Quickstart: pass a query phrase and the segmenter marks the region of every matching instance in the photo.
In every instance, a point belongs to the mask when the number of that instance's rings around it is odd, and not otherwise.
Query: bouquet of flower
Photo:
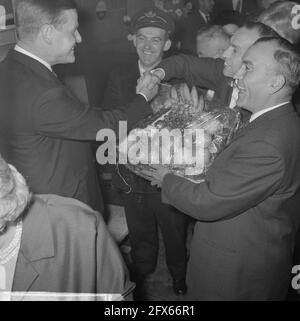
[[[177,86],[168,86],[168,90],[164,89],[152,103],[152,107],[155,113],[139,122],[134,130],[130,132],[126,140],[119,144],[119,153],[127,156],[128,160],[127,168],[138,175],[148,179],[145,170],[159,166],[164,166],[173,172],[179,175],[197,181],[202,181],[207,170],[220,151],[229,144],[235,132],[240,126],[240,116],[239,112],[228,109],[210,111],[206,112],[205,102],[203,96],[199,96],[195,87],[190,91],[186,84],[181,84]]]

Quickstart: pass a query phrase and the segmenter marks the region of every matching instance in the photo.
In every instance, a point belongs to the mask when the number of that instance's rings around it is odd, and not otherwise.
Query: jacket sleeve
[[[218,89],[222,80],[223,82],[225,77],[223,74],[224,63],[221,59],[203,58],[199,58],[195,56],[181,54],[179,55],[173,56],[163,60],[157,68],[162,68],[165,72],[165,76],[164,80],[167,81],[174,78],[179,79],[183,79],[189,83],[197,86],[214,90]]]
[[[112,129],[117,132],[120,120],[127,120],[128,130],[139,120],[145,117],[151,113],[151,109],[147,102],[141,95],[137,95],[133,101],[125,106],[120,106],[119,109],[109,110],[105,110],[98,108],[92,108],[81,103],[62,87],[50,89],[34,103],[32,111],[32,119],[35,130],[42,135],[66,139],[95,141],[97,133],[100,129]]]
[[[113,109],[117,107],[115,106],[120,106],[122,102],[121,101],[120,91],[119,84],[119,78],[117,75],[116,71],[113,71],[109,74],[107,84],[104,95],[103,105],[105,109]]]
[[[213,165],[209,171],[205,182],[197,184],[169,173],[163,180],[162,195],[163,202],[171,204],[181,211],[198,220],[205,221],[215,221],[228,219],[237,216],[254,207],[274,193],[279,186],[284,172],[284,163],[278,152],[272,145],[262,142],[255,142],[242,147],[241,145],[240,149],[230,161],[229,165],[215,172]]]

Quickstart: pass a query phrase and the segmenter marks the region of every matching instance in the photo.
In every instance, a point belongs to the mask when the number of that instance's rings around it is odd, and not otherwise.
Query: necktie
[[[249,121],[248,119],[244,119],[243,112],[239,107],[235,107],[234,110],[238,111],[240,114],[240,123],[238,129],[234,132],[233,137],[235,138],[244,132],[248,125],[249,125]]]
[[[232,95],[229,107],[231,109],[233,109],[236,105],[238,98],[239,93],[238,88],[234,87],[233,88]]]
[[[207,14],[206,17],[206,22],[207,24],[210,23],[210,15]]]

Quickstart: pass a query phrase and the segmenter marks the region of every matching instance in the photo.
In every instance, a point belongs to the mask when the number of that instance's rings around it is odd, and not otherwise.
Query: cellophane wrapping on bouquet
[[[201,182],[205,177],[206,172],[213,162],[216,157],[230,142],[233,136],[241,124],[241,117],[239,112],[235,110],[220,108],[210,110],[209,103],[203,96],[199,95],[194,86],[191,91],[186,84],[180,84],[175,86],[166,85],[162,85],[160,92],[156,98],[152,103],[153,114],[138,122],[133,130],[128,135],[126,144],[120,141],[119,148],[119,153],[126,153],[128,160],[126,167],[138,176],[148,179],[148,171],[155,169],[157,165],[165,167],[178,175],[189,179],[195,182]],[[178,146],[178,141],[170,139],[169,146],[163,145],[161,140],[157,138],[162,129],[174,130],[179,129],[182,134],[182,139],[181,144],[190,139],[190,144],[187,146],[192,146],[191,155],[196,156],[195,153],[199,151],[199,146],[201,146],[201,161],[175,163],[175,156],[183,145]],[[148,145],[132,155],[129,151],[136,137],[141,137],[145,134],[148,138]],[[202,141],[196,140],[196,129],[203,129]],[[169,153],[170,156],[168,164],[162,161],[162,154]],[[149,164],[149,159],[159,159],[159,162],[155,164]],[[186,130],[190,130],[192,134],[185,136]],[[153,155],[153,153],[159,153],[161,156]]]

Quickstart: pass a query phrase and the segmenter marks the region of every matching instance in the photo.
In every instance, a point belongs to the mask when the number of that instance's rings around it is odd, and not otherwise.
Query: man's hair
[[[230,42],[230,35],[224,30],[222,26],[217,25],[213,25],[211,26],[205,26],[199,29],[197,33],[197,36],[204,37],[208,39],[215,39],[215,38]]]
[[[64,23],[63,14],[64,10],[76,9],[76,6],[73,0],[17,0],[16,5],[16,19],[17,33],[20,40],[28,38],[33,39],[36,37],[42,26],[46,24],[50,24],[54,25],[58,29]]]
[[[284,76],[286,82],[286,86],[291,89],[292,93],[296,90],[300,81],[300,58],[299,54],[294,46],[289,42],[287,40],[280,37],[274,38],[262,38],[256,41],[254,45],[262,43],[274,43],[277,48],[274,53],[273,58],[278,64],[278,72]]]
[[[0,156],[0,218],[6,222],[13,222],[17,220],[24,211],[30,200],[31,195],[27,186],[25,180],[21,174],[11,165],[7,164],[5,160]]]
[[[279,37],[279,34],[274,30],[270,27],[260,22],[247,21],[242,27],[243,28],[245,28],[249,30],[256,30],[261,38],[268,37],[268,38],[273,37]]]
[[[292,14],[292,10],[297,4],[296,2],[288,1],[284,1],[282,2],[278,2],[274,3],[267,9],[261,13],[257,20],[269,26],[278,32],[279,35],[294,44],[299,43],[300,39],[300,31],[293,28],[292,20],[296,16]]]

